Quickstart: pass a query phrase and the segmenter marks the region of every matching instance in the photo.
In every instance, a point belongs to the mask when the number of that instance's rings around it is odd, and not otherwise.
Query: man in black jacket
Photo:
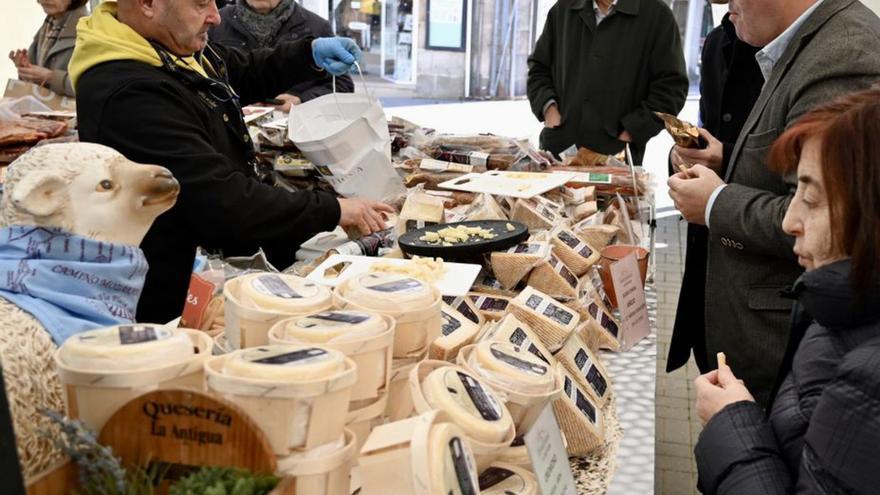
[[[322,38],[283,43],[270,50],[242,51],[207,45],[207,28],[220,22],[214,0],[123,0],[102,3],[78,27],[78,42],[69,69],[76,90],[80,139],[113,147],[133,161],[163,165],[171,170],[182,186],[177,205],[156,220],[141,246],[150,265],[137,316],[139,321],[164,322],[181,315],[197,245],[229,255],[251,254],[262,247],[275,267],[285,267],[292,263],[298,246],[316,233],[334,229],[337,225],[357,227],[366,234],[384,228],[383,211],[392,211],[384,204],[356,199],[338,199],[327,193],[306,191],[291,193],[259,183],[254,168],[254,152],[239,106],[274,96],[295,83],[323,76],[326,70],[341,75],[353,65],[359,52],[353,41],[339,38]]]
[[[212,42],[235,48],[252,49],[272,47],[283,41],[296,41],[310,36],[317,37],[330,37],[334,35],[329,22],[301,6],[294,0],[239,0],[220,9],[221,23],[209,29],[209,38]],[[290,112],[290,107],[333,92],[333,78],[327,73],[325,77],[299,82],[274,98],[285,102],[279,109]],[[347,74],[336,78],[336,92],[353,92],[354,84]]]
[[[629,142],[636,165],[641,163],[647,141],[662,129],[660,121],[652,113],[656,111],[678,115],[687,97],[688,82],[678,28],[670,8],[660,0],[561,0],[550,9],[544,29],[528,62],[529,67],[527,91],[533,114],[546,125],[541,134],[541,147],[557,155],[574,144],[607,154],[617,154]]]

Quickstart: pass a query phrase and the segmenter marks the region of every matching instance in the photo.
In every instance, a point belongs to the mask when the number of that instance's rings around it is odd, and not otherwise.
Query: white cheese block
[[[403,206],[397,222],[397,229],[398,237],[409,231],[418,229],[444,222],[444,204],[443,199],[423,193],[415,192],[408,196]]]
[[[473,302],[469,297],[465,296],[455,297],[457,296],[443,296],[443,302],[466,318],[468,320],[481,327],[485,323],[485,319],[480,314]]]
[[[479,332],[481,327],[464,316],[459,312],[444,303],[441,310],[442,318],[441,335],[430,344],[429,351],[429,358],[438,360],[451,361],[457,356],[459,350],[463,347],[470,344]]]
[[[476,345],[472,357],[475,368],[484,377],[491,381],[501,380],[507,386],[515,390],[521,385],[530,393],[534,394],[552,391],[556,383],[556,376],[552,371],[550,365],[532,354],[525,348],[506,342],[485,341]]]
[[[156,367],[189,359],[195,354],[192,340],[185,332],[172,328],[157,325],[141,324],[115,326],[93,330],[77,334],[65,341],[61,347],[59,356],[64,365],[75,370],[118,371],[125,371]]]
[[[545,230],[550,230],[562,219],[549,205],[539,205],[535,200],[518,199],[514,205],[511,214],[511,219],[524,224],[528,227],[530,231]]]
[[[526,287],[510,304],[510,310],[513,315],[530,326],[539,337],[544,345],[551,351],[558,350],[580,322],[580,318],[578,314],[550,296],[531,287]]]
[[[468,437],[484,443],[497,443],[503,441],[513,428],[513,421],[508,411],[490,388],[475,377],[456,367],[440,367],[430,373],[421,384],[426,401],[431,407],[446,412],[454,422],[460,426]]]
[[[508,217],[492,196],[484,193],[479,195],[463,215],[466,221],[490,220],[508,220]]]
[[[563,379],[563,391],[560,397],[553,402],[553,408],[558,422],[567,442],[567,452],[573,456],[580,456],[588,454],[604,443],[604,424],[601,410],[593,401],[591,397],[568,372],[560,362],[556,367]]]
[[[591,396],[596,404],[602,407],[606,402],[611,393],[611,385],[609,377],[603,365],[597,356],[577,333],[573,333],[559,351],[555,353],[556,359],[576,378],[578,382]]]
[[[232,376],[262,380],[290,382],[316,380],[328,377],[345,370],[345,357],[341,352],[331,349],[314,346],[271,345],[242,350],[229,355],[222,370],[223,374]]]
[[[528,275],[530,271],[550,256],[551,250],[550,244],[545,242],[525,242],[512,247],[503,252],[492,252],[490,258],[494,275],[505,289],[512,289]]]
[[[309,343],[341,342],[369,337],[384,332],[386,328],[385,321],[378,315],[360,311],[348,310],[330,310],[301,317],[287,321],[280,335],[283,339]]]
[[[321,310],[330,306],[332,302],[332,294],[330,289],[303,278],[290,275],[275,273],[257,273],[243,276],[240,286],[240,296],[242,305],[259,310],[295,314],[302,314]]]
[[[556,361],[552,354],[543,344],[528,325],[521,321],[512,314],[508,314],[497,324],[480,336],[480,341],[485,341],[508,342],[528,351],[545,363],[555,367]]]
[[[620,231],[620,228],[614,225],[600,225],[584,224],[583,222],[574,226],[572,229],[575,234],[588,245],[600,250],[613,242]]]
[[[343,296],[354,303],[367,308],[383,311],[393,311],[397,312],[422,309],[429,307],[434,301],[435,293],[427,283],[401,274],[387,273],[371,273],[355,277],[343,286],[345,291]]]
[[[551,254],[550,258],[542,263],[532,271],[529,277],[528,285],[557,299],[562,300],[567,300],[576,299],[579,294],[579,280],[557,256]]]
[[[452,423],[440,423],[432,427],[429,436],[429,462],[432,480],[431,493],[459,495],[475,495],[479,493],[476,463],[460,427]]]
[[[501,319],[507,311],[510,305],[511,299],[506,297],[490,294],[472,292],[467,295],[470,297],[479,313],[488,321],[496,321]]]
[[[559,229],[553,233],[551,241],[553,248],[553,253],[557,255],[567,266],[571,270],[573,274],[579,277],[585,273],[600,259],[601,255],[599,251],[590,246],[569,229]]]
[[[495,462],[479,476],[479,486],[481,495],[535,495],[539,493],[537,481],[532,473],[519,467],[507,464]]]

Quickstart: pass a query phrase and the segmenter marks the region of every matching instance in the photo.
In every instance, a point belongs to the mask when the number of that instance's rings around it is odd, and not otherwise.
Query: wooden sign
[[[276,469],[276,458],[264,433],[246,414],[230,402],[193,391],[181,390],[158,390],[143,395],[131,401],[117,411],[104,426],[99,437],[99,442],[112,448],[114,453],[122,459],[124,465],[146,465],[150,463],[166,463],[169,468],[166,478],[172,480],[177,479],[202,466],[236,467],[246,469],[254,473],[274,473]]]

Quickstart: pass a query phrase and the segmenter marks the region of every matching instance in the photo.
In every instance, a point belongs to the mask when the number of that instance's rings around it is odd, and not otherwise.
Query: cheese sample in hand
[[[568,369],[572,376],[576,378],[578,382],[591,396],[596,404],[602,407],[610,395],[610,381],[603,365],[589,347],[577,333],[573,333],[559,351],[555,353],[556,359]]]
[[[538,495],[538,485],[534,475],[530,472],[522,468],[507,464],[499,463],[493,463],[489,468],[480,475],[479,480],[480,495]]]
[[[545,204],[539,204],[533,200],[518,199],[514,205],[511,214],[511,220],[525,224],[530,231],[537,230],[551,230],[557,223],[561,221],[561,217],[549,206]]]
[[[443,304],[442,309],[442,319],[443,325],[441,329],[441,336],[436,339],[430,344],[429,351],[429,358],[434,359],[448,361],[454,360],[460,349],[465,346],[470,344],[479,332],[481,327],[461,314],[450,306]]]
[[[473,292],[468,294],[481,316],[488,321],[496,321],[501,319],[506,313],[510,304],[510,299],[506,297],[490,294],[486,294]]]
[[[512,247],[504,252],[492,252],[490,258],[493,272],[497,280],[508,290],[515,288],[529,273],[533,269],[550,256],[551,249],[549,244],[545,242],[525,242]]]
[[[194,356],[193,342],[185,332],[164,326],[144,324],[133,324],[116,326],[92,330],[77,334],[65,341],[59,352],[59,358],[64,365],[75,370],[114,371],[124,371],[151,368],[171,363],[186,361]]]
[[[550,258],[542,263],[532,271],[529,277],[528,285],[559,300],[569,300],[576,299],[579,294],[579,280],[555,255],[551,254]]]
[[[414,192],[409,195],[406,200],[400,213],[397,225],[398,237],[411,230],[415,230],[444,222],[444,204],[443,199],[420,192]]]
[[[720,368],[724,366],[726,366],[726,356],[724,352],[718,352],[717,355],[718,368]]]
[[[600,259],[601,255],[599,251],[593,248],[577,236],[574,232],[569,229],[561,229],[554,232],[551,241],[553,248],[553,253],[557,255],[576,276],[580,277],[585,273]]]
[[[518,319],[513,314],[508,314],[496,325],[489,329],[479,338],[481,342],[486,341],[507,342],[518,346],[527,351],[549,365],[555,366],[556,360],[550,352],[533,332],[529,326]]]
[[[331,310],[300,317],[287,321],[279,335],[282,339],[306,343],[314,343],[341,342],[366,338],[386,331],[386,323],[379,315],[353,310]]]
[[[553,408],[558,422],[567,442],[567,452],[573,456],[580,456],[588,454],[603,444],[604,440],[604,425],[601,411],[592,400],[590,395],[578,383],[560,362],[557,366],[557,370],[563,379],[563,394],[553,402]]]
[[[242,276],[240,287],[240,298],[243,306],[266,311],[293,314],[304,314],[329,308],[332,303],[332,295],[330,289],[303,278],[290,275],[275,273],[256,273]]]
[[[527,287],[510,303],[510,310],[513,315],[530,326],[539,337],[544,345],[551,351],[558,350],[578,325],[580,321],[579,315],[575,312],[550,296],[531,287]]]
[[[340,352],[332,349],[314,346],[294,346],[272,345],[242,350],[230,355],[223,368],[222,373],[226,375],[260,380],[285,382],[294,381],[306,381],[323,379],[343,371],[345,367],[345,356]]]

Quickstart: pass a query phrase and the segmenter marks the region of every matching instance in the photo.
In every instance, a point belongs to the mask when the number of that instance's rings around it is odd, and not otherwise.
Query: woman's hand
[[[36,84],[43,85],[52,77],[53,71],[50,69],[35,65],[30,65],[18,68],[18,76],[20,80],[32,82]]]
[[[341,212],[339,224],[342,228],[351,227],[355,227],[364,235],[368,235],[375,232],[381,231],[386,229],[385,224],[386,217],[383,213],[393,213],[396,211],[390,206],[380,202],[365,199],[355,198],[338,198]]]
[[[16,68],[26,67],[30,65],[30,63],[27,57],[27,50],[23,49],[19,49],[10,51],[9,56],[10,60],[15,64]]]
[[[725,407],[731,404],[742,401],[755,401],[743,382],[734,376],[730,367],[725,364],[721,364],[719,369],[700,376],[695,379],[695,383],[697,391],[697,412],[704,426],[711,418]]]

